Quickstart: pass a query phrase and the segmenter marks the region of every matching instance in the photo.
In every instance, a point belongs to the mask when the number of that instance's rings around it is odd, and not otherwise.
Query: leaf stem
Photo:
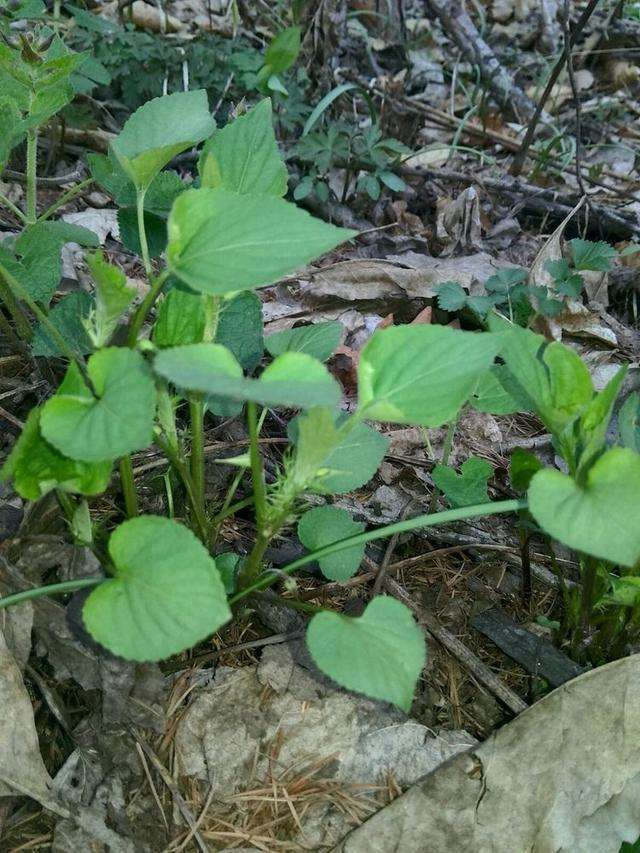
[[[190,467],[195,499],[198,503],[200,513],[205,517],[205,466],[204,443],[204,403],[201,394],[191,394],[189,398],[189,406],[191,430],[191,444]]]
[[[37,151],[38,135],[37,128],[33,128],[28,131],[27,136],[26,177],[27,182],[26,191],[26,222],[33,225],[37,220],[37,209],[36,205],[37,191]]]
[[[25,214],[12,202],[7,198],[4,194],[0,193],[0,202],[18,217],[22,223],[26,223],[27,221]]]
[[[265,522],[267,511],[267,499],[262,460],[259,447],[259,434],[256,402],[251,401],[247,402],[247,416],[250,445],[250,457],[251,471],[256,512],[257,529],[261,530]]]
[[[138,499],[135,484],[132,462],[130,454],[122,457],[119,464],[120,478],[122,493],[124,498],[126,515],[128,519],[137,517],[139,513]]]
[[[138,190],[137,194],[136,203],[138,231],[141,252],[143,263],[148,280],[151,282],[153,272],[152,269],[144,220],[144,203],[146,192],[146,190]]]
[[[90,578],[81,578],[38,587],[33,588],[1,598],[0,599],[0,610],[30,600],[49,595],[62,594],[89,587],[96,586],[103,582],[105,579],[101,577],[92,577]]]
[[[150,312],[162,289],[169,275],[168,270],[165,270],[155,278],[151,280],[151,287],[149,291],[135,313],[130,325],[127,343],[130,348],[134,348],[137,343],[138,337],[148,313]]]
[[[9,283],[5,280],[4,273],[4,267],[0,266],[0,298],[10,314],[15,326],[20,339],[26,343],[30,342],[33,336],[33,331],[30,323],[24,311],[20,305]]]
[[[200,534],[201,541],[208,547],[208,527],[207,520],[201,510],[197,500],[194,486],[189,469],[187,465],[173,446],[160,435],[156,435],[155,441],[176,471],[182,481],[186,491]]]
[[[88,186],[95,182],[92,177],[84,180],[72,187],[60,196],[44,213],[39,216],[37,221],[41,222],[45,221],[62,206],[79,194]]]
[[[436,526],[447,523],[496,514],[516,512],[527,508],[527,501],[514,499],[453,509],[435,513],[430,513],[373,529],[335,542],[307,554],[279,570],[277,574],[268,574],[256,580],[229,599],[229,603],[233,604],[252,593],[270,586],[276,582],[283,573],[288,574],[321,558],[357,545],[365,544],[394,534],[406,532],[421,528]]]

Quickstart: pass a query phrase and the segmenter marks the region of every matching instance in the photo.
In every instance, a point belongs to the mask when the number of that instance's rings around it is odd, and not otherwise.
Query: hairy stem
[[[205,516],[205,466],[204,443],[204,403],[201,395],[192,394],[189,398],[189,406],[191,430],[191,443],[190,468],[194,491],[194,497],[198,504],[200,513]]]
[[[151,281],[151,288],[136,311],[130,325],[127,343],[130,348],[135,348],[139,335],[146,318],[156,301],[169,275],[168,271],[164,270],[161,274]]]
[[[477,517],[516,512],[528,508],[525,500],[506,500],[496,502],[459,508],[436,513],[431,513],[380,527],[338,541],[309,553],[287,565],[276,574],[271,574],[257,579],[230,599],[231,605],[252,593],[270,586],[276,582],[283,573],[289,574],[321,558],[355,546],[363,544],[395,534],[457,521],[466,520]]]
[[[146,275],[150,283],[152,278],[152,269],[144,219],[144,203],[146,190],[138,190],[136,202],[137,218],[139,240],[141,249],[141,254]]]
[[[259,435],[256,402],[249,401],[247,405],[247,416],[250,445],[250,459],[257,524],[259,531],[264,524],[267,512],[267,500],[262,459],[259,446]]]
[[[25,214],[12,202],[7,198],[4,194],[0,193],[0,202],[12,212],[22,223],[26,223],[27,220]]]
[[[0,299],[3,303],[11,316],[20,339],[26,343],[30,342],[33,336],[33,331],[27,316],[20,305],[9,283],[4,278],[3,268],[0,265]]]
[[[27,136],[27,148],[26,171],[27,184],[26,187],[26,222],[33,225],[37,220],[37,209],[36,205],[37,191],[37,144],[38,140],[37,131],[37,127],[28,131]]]

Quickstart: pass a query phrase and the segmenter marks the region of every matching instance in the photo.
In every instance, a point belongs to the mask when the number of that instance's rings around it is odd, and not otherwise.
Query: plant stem
[[[457,418],[448,424],[447,430],[444,441],[440,465],[446,466],[453,446],[453,440],[457,423]],[[432,494],[429,509],[431,513],[435,512],[436,507],[440,491],[437,486],[434,485],[434,490]]]
[[[205,516],[205,466],[204,443],[204,403],[201,394],[194,394],[189,396],[189,406],[191,429],[191,444],[190,467],[195,499],[198,503],[201,514]]]
[[[200,506],[196,498],[194,486],[189,469],[187,465],[173,446],[168,442],[164,440],[161,436],[157,435],[155,441],[167,458],[178,474],[182,481],[200,533],[200,539],[208,548],[208,528],[207,519],[201,511]]]
[[[10,210],[19,218],[22,223],[26,223],[27,220],[25,214],[12,202],[7,198],[4,194],[0,193],[0,202],[6,207]]]
[[[477,517],[516,512],[528,508],[525,500],[506,500],[496,502],[453,509],[435,513],[431,513],[380,527],[335,542],[307,554],[279,570],[277,574],[266,575],[256,580],[230,598],[229,603],[233,604],[255,591],[269,587],[276,582],[283,573],[288,574],[325,556],[395,534],[457,521],[466,520]]]
[[[26,171],[27,184],[26,189],[26,222],[33,225],[37,220],[37,210],[36,206],[37,190],[37,128],[33,128],[28,131],[27,136],[27,148]]]
[[[86,369],[84,362],[78,354],[74,352],[57,328],[49,319],[47,315],[18,280],[0,263],[0,274],[12,292],[14,296],[26,303],[36,316],[49,335],[55,342],[62,353],[71,361],[76,363],[88,388],[95,394],[95,390]]]
[[[99,585],[105,579],[101,577],[93,577],[76,579],[34,588],[10,595],[0,599],[0,609],[6,608],[23,602],[48,595],[61,594],[76,591],[80,589]]]
[[[53,203],[43,214],[38,217],[37,221],[41,222],[45,221],[62,206],[79,194],[88,186],[95,182],[93,178],[87,178],[68,190]]]
[[[134,348],[137,343],[138,337],[148,313],[150,312],[162,289],[169,275],[169,271],[165,270],[155,278],[151,280],[151,287],[149,291],[135,313],[130,325],[127,343],[130,348]]]
[[[0,298],[10,314],[20,338],[26,343],[30,342],[33,336],[33,331],[30,323],[25,313],[17,300],[11,287],[4,277],[4,268],[0,266]]]
[[[142,260],[148,280],[151,282],[152,276],[152,269],[144,220],[144,203],[146,190],[139,190],[137,194],[136,204],[138,231]]]
[[[128,519],[137,517],[139,513],[138,501],[131,457],[129,454],[121,458],[119,465],[120,477],[122,493],[124,498],[126,515]]]
[[[230,506],[224,505],[219,513],[213,517],[211,521],[213,526],[217,526],[226,518],[249,506],[253,505],[254,501],[253,495],[251,495]],[[240,472],[241,476],[244,472]]]
[[[260,532],[263,527],[267,511],[267,500],[262,459],[259,447],[259,435],[256,402],[248,401],[247,406],[247,415],[250,444],[250,459],[257,525]]]

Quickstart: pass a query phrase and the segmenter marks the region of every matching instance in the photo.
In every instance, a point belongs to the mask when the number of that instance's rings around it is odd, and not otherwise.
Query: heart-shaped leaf
[[[356,232],[338,228],[313,218],[305,211],[281,199],[268,196],[248,196],[222,189],[191,189],[176,198],[169,220],[168,264],[178,277],[195,290],[218,295],[260,287],[271,283],[354,236]]]
[[[216,131],[203,148],[199,163],[202,186],[212,188],[221,187],[241,194],[283,196],[287,190],[287,171],[280,154],[273,129],[271,99],[265,98],[252,110],[230,122],[222,129]]]
[[[156,399],[155,385],[150,371],[144,359],[139,353],[127,349],[114,347],[101,350],[89,359],[87,369],[97,397],[88,389],[77,366],[72,362],[57,393],[44,405],[41,417],[41,428],[45,439],[64,455],[77,460],[88,462],[112,461],[125,454],[146,448],[152,441]]]
[[[39,423],[40,419],[40,408],[31,411],[19,439],[13,447],[0,472],[0,480],[12,479],[15,490],[26,500],[35,501],[54,489],[87,495],[95,495],[104,491],[108,485],[112,466],[111,462],[88,463],[72,460],[62,455],[41,436]]]
[[[470,506],[488,501],[487,488],[487,482],[493,472],[492,466],[484,459],[477,457],[471,457],[463,463],[459,475],[453,468],[442,465],[436,465],[432,473],[432,477],[435,484],[443,493],[452,507]]]
[[[364,525],[353,520],[347,511],[337,507],[327,505],[316,507],[306,512],[300,519],[298,526],[298,536],[302,544],[311,551],[357,534],[364,530]],[[354,546],[321,558],[318,561],[323,574],[330,580],[343,581],[351,577],[357,570],[364,556],[365,544]]]
[[[341,323],[334,321],[329,321],[297,328],[288,329],[269,335],[265,341],[266,350],[274,357],[288,351],[303,352],[321,361],[326,361],[332,354],[339,344],[344,328]]]
[[[490,367],[501,346],[500,335],[464,332],[441,326],[427,325],[412,325],[385,329],[375,333],[362,351],[358,371],[359,403],[367,418],[382,421],[422,425],[434,427],[452,420],[472,393],[479,379]]]
[[[110,537],[108,548],[115,570],[114,577],[99,585],[88,597],[83,608],[83,617],[86,628],[95,640],[123,659],[141,661],[157,661],[188,648],[214,632],[231,618],[223,584],[213,559],[192,532],[176,521],[156,516],[143,516],[122,523]]]
[[[300,408],[336,404],[341,394],[337,383],[322,364],[309,356],[299,353],[286,353],[278,358],[264,371],[259,379],[244,378],[239,364],[228,349],[218,344],[201,343],[167,349],[157,355],[154,365],[156,372],[180,388],[218,397],[226,397],[241,401],[251,400],[268,406],[281,406]]]
[[[602,455],[588,471],[585,487],[580,487],[572,478],[552,469],[540,470],[532,479],[528,494],[529,508],[533,516],[543,530],[565,545],[593,556],[633,568],[640,559],[640,455],[623,448],[613,448]]]
[[[160,170],[175,156],[205,139],[213,132],[215,125],[209,111],[206,90],[197,90],[188,92],[179,92],[153,99],[144,104],[133,113],[111,146],[113,153],[138,190],[146,190]]]
[[[360,618],[347,617],[331,612],[322,612],[313,617],[307,629],[306,642],[314,662],[327,675],[342,686],[370,697],[390,702],[406,711],[410,709],[414,688],[426,661],[426,649],[423,635],[407,607],[390,597],[380,596],[372,600]]]

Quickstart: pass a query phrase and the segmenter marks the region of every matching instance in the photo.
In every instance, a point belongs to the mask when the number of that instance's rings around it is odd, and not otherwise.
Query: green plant
[[[272,336],[265,343],[274,360],[255,375],[264,347],[259,301],[253,292],[356,235],[315,219],[283,199],[288,183],[271,124],[271,105],[267,99],[220,131],[214,130],[204,91],[163,96],[144,105],[128,120],[106,156],[90,160],[94,176],[135,219],[139,251],[149,284],[148,293],[136,308],[122,272],[98,253],[88,257],[96,291],[77,339],[60,314],[47,313],[32,292],[26,251],[0,263],[6,293],[25,317],[22,301],[37,314],[52,344],[70,361],[58,390],[31,414],[0,474],[28,501],[55,491],[74,535],[94,549],[105,570],[104,578],[85,578],[27,590],[0,600],[0,608],[39,595],[91,589],[81,611],[87,631],[110,651],[129,660],[157,660],[191,647],[228,623],[237,604],[316,560],[327,577],[344,580],[357,572],[365,543],[397,533],[483,515],[526,511],[524,498],[462,506],[366,531],[332,503],[306,510],[305,494],[329,496],[360,487],[374,474],[386,451],[386,441],[366,422],[375,421],[436,427],[453,421],[486,381],[502,387],[503,371],[493,363],[500,352],[510,375],[551,425],[572,465],[568,475],[546,469],[535,473],[529,488],[531,514],[546,532],[584,553],[634,566],[640,557],[636,471],[640,457],[631,449],[604,450],[606,428],[618,385],[595,397],[572,353],[556,343],[545,349],[524,330],[499,321],[492,331],[473,333],[435,325],[400,326],[375,333],[362,351],[358,369],[358,405],[350,416],[339,412],[340,388],[323,363],[338,342],[335,324]],[[384,596],[373,599],[360,618],[347,617],[286,598],[291,606],[313,611],[306,642],[317,665],[341,685],[407,708],[426,656],[423,637],[406,606]],[[205,492],[204,422],[208,412],[236,412],[246,409],[249,452],[225,461],[239,470],[227,493],[210,501]],[[141,514],[130,455],[156,445],[182,486],[183,503],[176,489],[173,510],[183,521]],[[261,407],[301,410],[289,428],[290,443],[273,482],[266,481],[260,441]],[[88,523],[87,500],[105,489],[117,462],[126,517],[104,542],[101,526]],[[256,529],[248,555],[219,554],[219,527],[226,517],[251,508]],[[269,542],[295,522],[309,552],[275,573],[264,563]],[[197,189],[164,169],[177,154],[202,142]],[[147,229],[150,214],[165,222],[154,264]],[[614,541],[601,533],[602,522],[613,519],[612,510],[629,514]],[[234,496],[246,474],[251,492],[239,501]],[[576,514],[558,525],[568,499]],[[30,247],[35,261],[40,257],[37,243]]]

